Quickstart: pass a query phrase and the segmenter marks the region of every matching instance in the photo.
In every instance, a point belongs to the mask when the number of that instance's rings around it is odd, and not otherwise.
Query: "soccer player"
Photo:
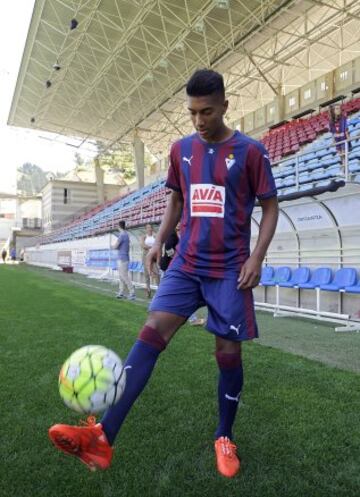
[[[267,153],[260,143],[226,126],[224,116],[228,107],[222,75],[210,70],[199,70],[193,74],[186,86],[188,110],[196,132],[178,141],[171,147],[167,186],[173,190],[154,244],[146,257],[149,271],[153,263],[160,260],[162,246],[181,218],[181,235],[176,254],[168,269],[150,306],[147,320],[126,360],[127,378],[124,394],[116,405],[108,409],[99,423],[85,426],[54,425],[49,431],[50,438],[58,448],[77,457],[92,469],[104,469],[110,465],[114,441],[126,416],[148,381],[159,355],[191,314],[205,304],[208,309],[207,330],[215,337],[215,355],[219,370],[218,396],[219,418],[214,444],[217,467],[220,474],[226,477],[234,477],[240,471],[240,460],[237,455],[232,430],[243,385],[243,371],[241,353],[241,342],[258,337],[253,301],[252,290],[259,282],[262,263],[276,228],[278,214],[277,193]],[[257,242],[250,255],[250,237],[251,215],[256,197],[261,205],[262,215]]]

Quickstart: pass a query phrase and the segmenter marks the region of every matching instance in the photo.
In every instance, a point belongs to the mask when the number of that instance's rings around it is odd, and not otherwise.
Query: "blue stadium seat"
[[[352,159],[354,160],[349,160],[349,171],[352,172],[356,172],[360,171],[360,160],[358,159]]]
[[[330,180],[326,179],[321,181],[320,181],[315,184],[316,188],[321,187],[321,188],[325,187],[329,187],[330,185]]]
[[[320,286],[321,290],[332,291],[338,291],[343,290],[347,287],[355,285],[356,281],[357,274],[355,268],[342,268],[337,270],[335,274],[334,278],[332,282],[327,284],[321,284]]]
[[[316,180],[320,180],[324,179],[328,177],[328,175],[324,168],[319,168],[315,170],[314,170],[311,175],[312,179]]]
[[[295,175],[293,175],[286,177],[283,181],[283,186],[285,186],[290,187],[295,185]]]
[[[326,267],[320,267],[315,270],[312,275],[309,282],[303,283],[299,283],[298,287],[302,289],[312,289],[322,286],[320,285],[328,284],[331,280],[332,275],[332,271],[330,268]]]
[[[322,166],[322,162],[320,161],[313,161],[315,162],[310,162],[312,163],[308,165],[307,170],[310,171],[317,170]]]
[[[274,273],[274,268],[270,266],[264,266],[262,269],[260,281],[260,284],[265,286],[269,286],[273,285]],[[269,285],[266,284],[270,283],[269,284]]]
[[[343,174],[342,171],[341,167],[338,165],[333,165],[327,169],[327,171],[328,175],[332,177],[341,175]]]
[[[299,191],[307,191],[312,189],[313,187],[312,183],[308,183],[304,184],[301,184],[299,187]]]
[[[350,161],[351,158],[352,159],[360,159],[360,150],[359,148],[355,148],[357,149],[351,151],[348,156]]]
[[[299,173],[303,172],[310,169],[305,162],[299,161],[299,166],[298,164],[299,169]]]
[[[346,286],[345,289],[346,292],[349,293],[360,294],[360,278],[359,278],[356,284],[350,286]]]
[[[273,278],[269,280],[262,282],[263,287],[264,286],[274,286],[279,284],[285,282],[289,281],[291,276],[291,270],[289,267],[285,266],[281,266],[276,269]]]
[[[325,161],[321,161],[321,165],[330,167],[328,166],[340,165],[341,163],[341,162],[338,155],[333,155]]]
[[[306,183],[310,181],[311,181],[311,179],[310,175],[308,171],[305,171],[299,175],[299,183],[301,184]]]
[[[144,267],[141,261],[137,261],[139,262],[136,262],[136,266],[134,268],[134,272],[136,272],[140,273],[144,272]]]
[[[279,286],[282,287],[286,287],[290,288],[291,287],[296,288],[302,283],[306,283],[309,281],[310,277],[310,269],[307,267],[299,267],[293,272],[291,277],[289,281],[285,281],[279,282]]]

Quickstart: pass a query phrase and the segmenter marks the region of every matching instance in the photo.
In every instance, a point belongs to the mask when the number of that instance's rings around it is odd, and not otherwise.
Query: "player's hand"
[[[158,273],[158,271],[154,269],[155,262],[158,266],[160,263],[160,261],[162,249],[162,245],[155,242],[155,244],[149,250],[147,256],[146,254],[145,265],[147,270],[150,275],[156,276]]]
[[[256,287],[259,283],[261,275],[261,271],[262,261],[252,256],[250,256],[246,261],[242,267],[239,275],[237,289],[247,289]]]

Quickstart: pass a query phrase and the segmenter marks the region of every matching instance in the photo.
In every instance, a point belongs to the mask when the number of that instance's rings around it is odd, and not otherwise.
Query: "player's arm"
[[[183,206],[183,197],[180,191],[172,191],[165,210],[162,221],[153,246],[149,251],[146,258],[146,264],[149,271],[151,271],[151,266],[155,261],[159,264],[163,245],[175,228],[181,217]]]
[[[238,281],[238,288],[245,289],[254,287],[258,285],[261,275],[261,267],[267,251],[275,232],[278,218],[278,204],[277,197],[276,196],[265,199],[259,199],[259,202],[262,209],[262,214],[257,242],[250,256],[242,266]]]
[[[119,249],[121,245],[122,241],[119,237],[118,237],[115,243],[111,245],[111,248],[114,249]]]

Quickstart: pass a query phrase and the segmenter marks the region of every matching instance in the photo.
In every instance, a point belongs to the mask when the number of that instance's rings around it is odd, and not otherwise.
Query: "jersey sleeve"
[[[169,188],[178,192],[181,192],[180,174],[179,153],[178,154],[179,149],[179,145],[180,144],[176,143],[171,146],[169,161],[169,166],[167,180],[165,186]]]
[[[264,147],[258,147],[254,145],[250,145],[247,157],[247,161],[246,163],[250,186],[253,193],[258,199],[264,199],[276,196],[277,195],[277,191],[274,178],[272,172],[268,153]]]

